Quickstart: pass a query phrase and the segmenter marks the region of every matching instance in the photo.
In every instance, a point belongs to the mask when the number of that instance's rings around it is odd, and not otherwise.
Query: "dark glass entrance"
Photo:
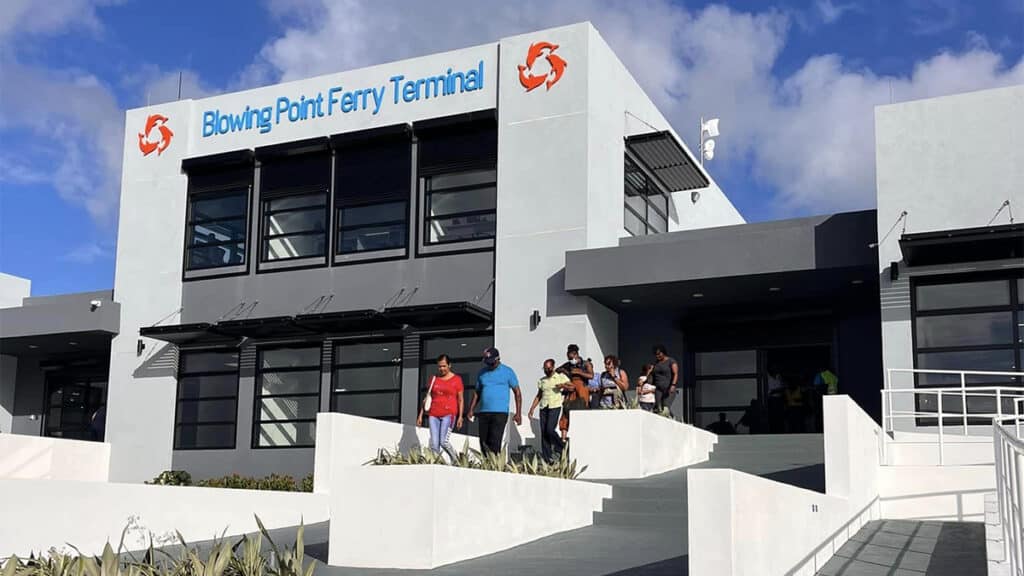
[[[95,427],[91,426],[93,417],[100,408],[105,406],[107,386],[106,376],[91,377],[61,372],[49,373],[46,379],[47,390],[44,423],[44,436],[74,439],[103,441],[103,426]]]

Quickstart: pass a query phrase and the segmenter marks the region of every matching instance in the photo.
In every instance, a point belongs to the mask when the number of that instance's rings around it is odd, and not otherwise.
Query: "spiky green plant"
[[[282,551],[276,546],[260,519],[256,517],[260,532],[269,542],[273,551],[271,565],[267,573],[271,576],[312,576],[316,563],[310,562],[307,566],[304,555],[304,525],[301,521],[296,536],[296,542],[293,548],[286,548]]]

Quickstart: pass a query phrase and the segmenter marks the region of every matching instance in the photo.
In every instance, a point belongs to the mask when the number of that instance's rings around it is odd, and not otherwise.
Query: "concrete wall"
[[[0,439],[0,478],[7,479],[62,480],[105,482],[109,479],[110,445],[105,443],[53,438],[45,438],[15,434],[1,434]]]
[[[149,545],[151,534],[155,545],[177,544],[176,530],[189,542],[205,541],[222,535],[233,536],[258,531],[254,515],[258,516],[268,529],[321,522],[328,520],[328,502],[325,496],[316,494],[245,490],[47,480],[0,479],[0,508],[7,517],[18,518],[19,522],[0,522],[0,558],[15,554],[23,558],[55,547],[62,550],[73,544],[82,554],[99,555],[107,542],[116,547],[126,527],[124,546],[129,550],[141,550]]]
[[[615,479],[640,478],[708,460],[710,453],[717,442],[717,436],[701,429],[640,410],[597,410],[573,412],[570,436],[572,442],[571,455],[580,466],[588,467],[581,477],[589,479]]]
[[[907,211],[906,229],[907,234],[949,229],[987,226],[1006,199],[1018,213],[1024,204],[1024,191],[1019,184],[1024,178],[1024,132],[1018,128],[1024,123],[1024,85],[881,106],[875,109],[877,221],[880,240],[896,222],[902,211]],[[904,270],[896,281],[890,280],[889,269],[891,262],[902,262],[899,242],[902,224],[879,246],[879,272],[882,309],[883,363],[886,368],[914,368],[910,313],[910,285]],[[1010,223],[1005,209],[993,225]]]
[[[984,521],[984,496],[997,490],[994,465],[974,466],[885,466],[880,468],[878,474],[882,518],[897,519],[964,521]]]
[[[45,376],[40,367],[38,357],[19,357],[16,366],[16,379],[17,385],[15,390],[14,409],[12,413],[11,432],[15,434],[38,436],[42,435],[42,421],[45,398]]]
[[[379,450],[384,449],[406,452],[417,447],[429,446],[429,429],[337,413],[322,413],[317,415],[314,481],[314,492],[326,493],[346,474],[365,465],[376,457]],[[479,442],[477,438],[452,433],[450,437],[451,444],[458,452],[468,447],[479,451]]]
[[[18,307],[22,305],[22,300],[30,296],[31,288],[31,280],[4,273],[0,273],[0,308]]]
[[[604,498],[610,497],[612,491],[609,485],[525,475],[438,466],[383,466],[353,469],[330,486],[330,511],[332,519],[351,518],[356,521],[332,521],[331,526],[328,563],[333,566],[384,568],[427,569],[500,551],[559,532],[590,525],[595,511],[600,510]]]

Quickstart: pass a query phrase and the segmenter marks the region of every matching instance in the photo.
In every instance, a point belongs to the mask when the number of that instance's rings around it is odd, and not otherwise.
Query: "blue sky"
[[[141,2],[106,0],[55,0],[46,4],[9,0],[0,5],[0,271],[32,279],[34,295],[106,288],[113,286],[123,109],[175,98],[179,70],[183,73],[183,97],[201,96],[496,40],[502,36],[583,20],[592,21],[686,140],[700,115],[721,116],[723,134],[710,171],[747,219],[755,221],[874,206],[872,109],[875,104],[979,89],[1024,82],[1024,0],[961,2],[950,0],[788,0],[767,7],[762,1],[701,2],[582,0],[522,0],[514,6],[452,0],[427,3],[311,0]]]

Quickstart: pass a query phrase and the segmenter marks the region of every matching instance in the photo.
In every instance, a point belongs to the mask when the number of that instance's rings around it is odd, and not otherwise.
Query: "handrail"
[[[1003,535],[1004,561],[1009,561],[1010,573],[1015,576],[1024,576],[1024,441],[1019,434],[1021,419],[1020,407],[1022,398],[1015,401],[1015,415],[993,421],[993,435],[999,519]],[[1006,421],[1013,421],[1017,428],[1016,438],[1005,426]]]

